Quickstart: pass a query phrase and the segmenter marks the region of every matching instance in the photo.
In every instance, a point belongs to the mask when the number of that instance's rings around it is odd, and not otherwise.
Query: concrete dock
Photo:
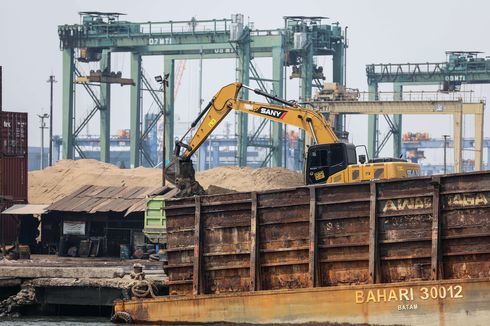
[[[65,307],[88,306],[96,308],[112,307],[113,301],[117,299],[127,299],[132,297],[131,288],[140,281],[135,279],[133,265],[138,264],[142,265],[145,278],[153,284],[157,290],[164,292],[166,279],[161,262],[154,262],[146,260],[122,260],[114,258],[75,258],[41,255],[32,255],[30,260],[0,260],[0,315],[14,316],[25,311],[50,312],[54,310],[62,312]]]

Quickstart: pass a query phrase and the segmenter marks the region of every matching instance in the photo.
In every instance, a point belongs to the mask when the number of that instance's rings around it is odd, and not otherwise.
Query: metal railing
[[[432,73],[437,73],[442,72],[446,70],[447,62],[431,63],[426,63],[417,63],[395,64],[371,64],[366,66],[366,72],[369,74],[396,75],[403,74]]]
[[[279,35],[284,31],[280,29],[271,29],[261,30],[255,29],[257,30],[251,30],[250,33],[251,36],[270,36],[275,35],[273,36]]]
[[[479,97],[475,95],[473,90],[453,92],[427,91],[403,91],[401,97],[403,101],[462,101],[466,103],[477,103],[481,101],[485,101],[487,99],[484,97]],[[374,93],[365,91],[361,91],[359,94],[359,101],[369,101],[369,98],[375,98],[380,101],[393,101],[400,94],[395,92],[381,91],[376,93],[376,96],[373,96]]]
[[[60,26],[59,29],[81,29],[86,37],[90,38],[109,37],[127,36],[143,34],[149,35],[158,34],[175,34],[214,33],[229,33],[232,21],[231,19],[200,20],[180,21],[154,22],[127,22],[105,23],[92,23],[81,25]]]
[[[191,34],[206,34],[210,33],[219,34],[227,34],[231,31],[232,19],[224,19],[218,20],[177,21],[157,22],[127,22],[105,23],[93,23],[81,25],[69,25],[59,26],[59,30],[67,31],[76,30],[85,37],[90,38],[100,38],[129,36],[137,36],[142,34],[151,36],[156,35]],[[250,29],[250,35],[255,36],[276,36],[282,33],[282,29],[264,29],[266,30]]]
[[[467,61],[458,62],[418,63],[392,64],[391,63],[385,64],[372,64],[366,65],[366,72],[368,77],[373,78],[376,76],[386,77],[387,76],[392,78],[398,76],[424,76],[429,78],[433,76],[443,75],[456,73],[460,73],[462,74],[470,72],[488,72],[489,68],[487,65],[488,60],[475,62]]]
[[[220,20],[203,20],[179,21],[157,22],[135,23],[139,25],[141,33],[149,34],[184,33],[206,33],[211,32],[215,33],[220,32],[228,32],[232,23],[231,19],[224,19]]]

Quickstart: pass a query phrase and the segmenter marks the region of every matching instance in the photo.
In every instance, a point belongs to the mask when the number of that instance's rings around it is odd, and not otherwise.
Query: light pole
[[[445,175],[447,172],[447,156],[446,158],[447,153],[447,149],[448,143],[447,141],[449,137],[449,135],[443,135],[444,139],[444,170],[443,170]]]
[[[49,124],[49,152],[48,165],[52,167],[53,161],[52,157],[53,155],[53,150],[52,146],[53,140],[53,84],[57,82],[54,75],[50,75],[48,81],[46,82],[50,83],[50,103]]]
[[[169,74],[165,74],[163,79],[161,75],[155,76],[155,81],[161,85],[163,92],[163,120],[162,143],[162,187],[164,187],[166,183],[166,176],[165,172],[166,164],[165,159],[166,161],[166,130],[167,108],[167,96],[166,91],[168,86],[168,82]]]
[[[47,128],[45,123],[44,120],[45,119],[50,117],[50,115],[46,113],[42,115],[38,115],[38,116],[41,120],[41,127],[40,125],[41,133],[41,156],[40,169],[43,170],[44,168],[44,129],[46,129]]]

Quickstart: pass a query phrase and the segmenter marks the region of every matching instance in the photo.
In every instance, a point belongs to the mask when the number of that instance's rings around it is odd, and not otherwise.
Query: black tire
[[[110,320],[113,323],[117,323],[132,324],[133,322],[133,320],[130,314],[126,312],[120,312],[122,311],[114,313]]]

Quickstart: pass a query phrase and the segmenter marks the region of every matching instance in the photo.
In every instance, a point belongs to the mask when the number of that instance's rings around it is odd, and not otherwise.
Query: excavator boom
[[[214,96],[212,100],[194,122],[192,128],[200,122],[195,134],[189,144],[179,143],[178,151],[182,146],[186,149],[181,158],[188,158],[197,150],[213,131],[228,114],[230,111],[234,110],[261,117],[274,121],[294,126],[303,129],[314,139],[316,143],[337,143],[338,139],[334,132],[330,127],[328,121],[318,112],[314,110],[304,108],[294,103],[288,102],[270,95],[259,90],[251,89],[256,93],[268,97],[281,104],[276,104],[262,103],[239,99],[238,95],[242,87],[249,88],[239,83],[233,83],[224,87]]]
[[[174,157],[174,181],[181,190],[181,195],[185,196],[205,193],[194,177],[195,173],[192,164],[191,157],[229,113],[233,110],[265,118],[269,120],[294,126],[304,130],[313,140],[315,144],[309,147],[306,162],[305,183],[332,183],[355,182],[377,179],[388,179],[405,177],[419,174],[420,167],[416,164],[409,163],[404,160],[391,158],[366,162],[364,158],[359,160],[361,164],[357,163],[356,149],[354,145],[340,142],[326,118],[316,110],[303,107],[294,102],[289,102],[266,93],[257,89],[252,89],[240,83],[232,83],[222,88],[213,98],[192,124],[190,130],[176,143]],[[240,99],[239,95],[241,88],[246,88],[273,101],[273,103],[262,103]],[[187,145],[183,142],[189,131],[196,127],[195,134]]]

